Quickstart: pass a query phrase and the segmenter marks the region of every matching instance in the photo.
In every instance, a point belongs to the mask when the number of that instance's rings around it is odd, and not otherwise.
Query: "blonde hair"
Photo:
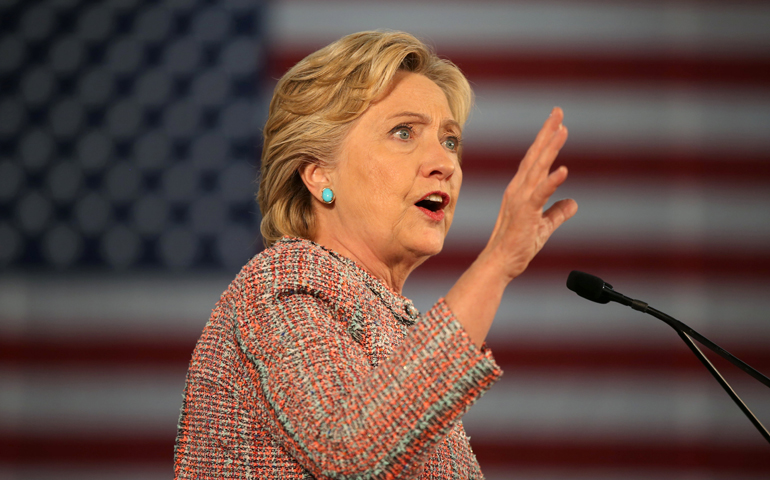
[[[367,31],[349,35],[307,56],[287,72],[278,82],[269,109],[269,114],[264,130],[264,141],[257,198],[262,215],[261,230],[266,248],[285,235],[312,239],[315,226],[311,195],[301,179],[299,171],[307,164],[332,165],[335,154],[351,125],[387,88],[398,71],[406,71],[423,75],[437,84],[445,92],[453,117],[462,126],[468,118],[473,99],[471,88],[466,78],[454,64],[437,56],[431,49],[410,34],[399,32]]]

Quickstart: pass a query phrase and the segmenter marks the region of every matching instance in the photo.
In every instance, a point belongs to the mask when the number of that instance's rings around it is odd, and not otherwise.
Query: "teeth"
[[[431,194],[425,198],[425,200],[434,202],[443,203],[443,199],[441,195],[435,194]]]

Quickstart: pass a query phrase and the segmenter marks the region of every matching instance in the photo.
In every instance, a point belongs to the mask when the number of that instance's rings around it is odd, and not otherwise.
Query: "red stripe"
[[[594,373],[641,372],[669,375],[705,371],[700,363],[672,332],[654,345],[634,343],[588,344],[583,342],[555,344],[528,340],[524,342],[506,342],[491,338],[488,342],[497,362],[506,370],[541,370],[549,373],[587,371]],[[102,367],[177,368],[182,372],[186,369],[193,350],[195,339],[171,339],[161,342],[122,339],[111,341],[80,339],[76,343],[55,338],[49,339],[2,338],[0,342],[0,364],[6,367],[46,367],[67,368]],[[730,345],[716,341],[756,369],[770,375],[770,351],[763,345],[746,344]],[[735,368],[703,348],[719,368]]]
[[[0,338],[0,364],[12,367],[44,367],[54,365],[58,368],[107,367],[121,366],[130,367],[147,367],[170,366],[186,369],[192,355],[197,338],[156,339],[132,338],[122,338],[114,340],[79,338],[75,339],[63,338]]]
[[[592,374],[645,373],[667,376],[686,374],[703,374],[704,381],[708,381],[709,375],[704,367],[673,331],[662,331],[668,328],[661,324],[661,338],[657,345],[641,345],[637,343],[619,343],[591,345],[578,340],[572,344],[547,344],[532,342],[502,343],[491,337],[488,342],[496,360],[504,370],[512,371],[523,370],[533,370],[542,371],[546,374],[588,372]],[[736,345],[732,344],[727,350],[763,374],[770,377],[770,353],[765,345]],[[703,346],[701,349],[722,373],[736,372],[737,376],[732,378],[741,378],[753,383],[754,379]],[[728,344],[710,336],[725,348]],[[649,322],[658,322],[650,317]]]
[[[38,466],[54,464],[64,466],[87,466],[126,464],[138,466],[153,466],[166,465],[171,472],[173,462],[175,433],[164,436],[117,433],[111,436],[99,435],[79,435],[69,436],[54,432],[45,436],[37,436],[24,433],[0,432],[0,462],[6,466],[14,466],[31,465]]]
[[[521,82],[546,81],[561,82],[592,81],[606,83],[626,82],[669,83],[693,85],[770,86],[770,58],[737,56],[731,57],[707,57],[694,54],[683,55],[605,54],[586,54],[577,56],[554,52],[534,53],[512,52],[451,52],[439,52],[441,56],[450,59],[460,67],[472,82],[493,81]],[[310,47],[302,50],[290,49],[275,49],[268,54],[268,74],[274,78],[279,78],[290,68],[314,49]]]
[[[714,441],[678,441],[674,439],[660,438],[647,442],[606,439],[573,439],[551,438],[543,440],[529,438],[523,439],[513,439],[502,442],[486,440],[477,436],[472,437],[471,443],[482,469],[499,468],[517,469],[532,468],[561,469],[632,469],[637,473],[654,472],[659,475],[661,469],[678,471],[697,476],[712,472],[739,474],[767,474],[770,470],[770,457],[767,444],[758,433],[755,441],[743,444],[729,443],[717,443],[719,432],[713,432]]]
[[[663,469],[694,473],[719,472],[742,473],[766,473],[770,467],[770,457],[767,453],[767,446],[758,435],[756,442],[742,444],[701,441],[679,441],[662,438],[647,442],[641,441],[634,442],[610,439],[510,439],[503,441],[494,441],[474,436],[470,442],[483,469],[504,467],[509,469],[540,468],[548,469],[569,468],[573,469],[606,468],[645,470]],[[172,435],[165,436],[149,435],[81,436],[73,437],[53,434],[45,437],[0,432],[0,460],[5,466],[50,465],[73,467],[79,466],[118,465],[149,466],[172,465],[174,439]]]
[[[671,281],[673,277],[689,277],[695,275],[702,279],[726,277],[763,280],[770,279],[770,253],[765,250],[754,250],[737,246],[720,250],[703,251],[699,246],[687,247],[661,243],[658,247],[651,245],[637,249],[609,244],[597,238],[595,248],[590,251],[583,250],[551,249],[547,245],[530,264],[524,275],[531,273],[563,274],[565,281],[570,270],[582,270],[607,279],[614,274],[626,274],[630,272]],[[425,262],[418,271],[424,273],[455,275],[467,269],[475,259],[479,252],[465,250],[446,249],[441,253]]]
[[[588,54],[577,57],[559,53],[546,55],[513,53],[485,54],[453,54],[447,57],[459,66],[471,81],[503,80],[510,81],[552,81],[641,82],[649,83],[660,82],[688,85],[739,85],[770,86],[770,58],[699,58],[695,55],[681,56],[666,55],[662,56],[631,54],[619,56]]]
[[[617,151],[609,151],[605,149],[600,151],[573,150],[568,147],[559,154],[554,166],[565,165],[569,168],[571,180],[585,176],[630,179],[658,179],[664,181],[675,179],[682,179],[702,181],[737,182],[748,185],[770,183],[770,152],[764,153],[732,151],[715,152],[679,151],[645,151],[638,149],[628,149]],[[521,159],[526,152],[527,146],[516,146],[506,149],[493,148],[481,150],[470,148],[463,154],[463,173],[465,178],[471,178],[475,175],[498,174],[513,176]]]

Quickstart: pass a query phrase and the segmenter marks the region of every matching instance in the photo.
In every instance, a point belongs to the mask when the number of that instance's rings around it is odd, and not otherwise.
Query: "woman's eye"
[[[450,150],[452,151],[456,151],[457,150],[459,145],[459,141],[456,137],[451,137],[444,141],[444,145]]]
[[[408,128],[402,127],[395,131],[395,135],[400,139],[403,140],[407,140],[412,137],[411,136],[411,132]]]

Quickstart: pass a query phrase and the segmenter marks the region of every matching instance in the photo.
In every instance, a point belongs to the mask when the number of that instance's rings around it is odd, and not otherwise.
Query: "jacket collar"
[[[332,250],[310,240],[292,237],[283,237],[279,242],[290,241],[300,242],[313,249],[320,249],[338,261],[354,276],[364,283],[381,301],[394,315],[400,322],[406,325],[411,325],[415,323],[420,314],[411,300],[396,293],[354,261]]]

